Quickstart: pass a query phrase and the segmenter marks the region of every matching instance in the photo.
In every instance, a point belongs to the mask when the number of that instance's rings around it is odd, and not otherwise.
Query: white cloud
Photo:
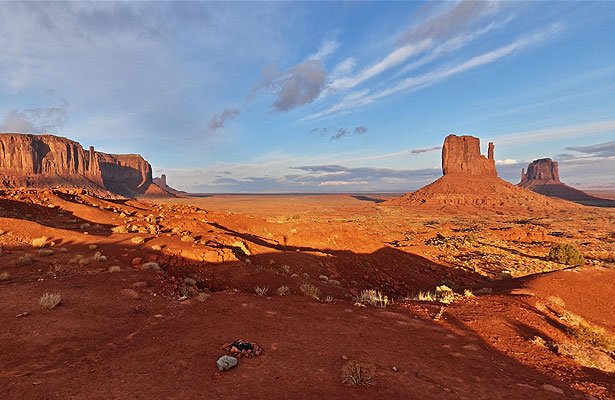
[[[308,59],[315,60],[321,60],[336,52],[339,47],[340,47],[340,43],[335,40],[327,39],[320,45],[316,53],[309,56]]]
[[[479,55],[458,64],[438,69],[424,74],[403,79],[388,88],[375,93],[370,94],[368,89],[352,93],[346,96],[338,103],[322,111],[308,116],[303,119],[307,120],[321,118],[328,115],[350,110],[370,104],[379,99],[400,93],[414,91],[431,85],[447,78],[474,68],[491,63],[522,50],[531,45],[545,40],[560,31],[559,25],[555,24],[549,28],[521,38],[507,45]]]
[[[505,159],[503,160],[496,160],[496,165],[513,165],[518,163],[518,161],[514,159]]]
[[[615,119],[609,120],[595,121],[578,124],[550,127],[535,130],[518,132],[511,133],[495,137],[489,138],[486,140],[493,141],[497,144],[502,144],[509,143],[513,144],[532,143],[540,142],[555,139],[559,139],[575,137],[584,137],[589,135],[610,132],[615,132]]]

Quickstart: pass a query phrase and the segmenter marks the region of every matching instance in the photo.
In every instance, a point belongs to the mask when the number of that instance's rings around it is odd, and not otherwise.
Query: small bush
[[[436,287],[435,291],[419,291],[418,294],[411,298],[411,300],[421,301],[438,302],[445,304],[451,304],[454,300],[454,293],[452,289],[445,285],[441,285]]]
[[[9,272],[3,271],[4,272],[0,272],[0,282],[5,281],[6,281],[11,278],[9,277],[11,276]]]
[[[61,294],[44,293],[39,300],[39,305],[43,308],[49,310],[53,309],[54,308],[61,303]]]
[[[132,239],[131,237],[131,242],[135,244],[142,244],[146,241],[141,237],[133,237]]]
[[[29,254],[25,254],[21,256],[16,260],[15,259],[15,264],[18,266],[24,266],[32,264],[32,263],[34,259],[33,255]]]
[[[330,295],[328,295],[324,300],[324,302],[329,303],[333,302],[334,301],[334,297]]]
[[[300,289],[303,294],[309,297],[311,297],[317,300],[319,300],[320,296],[320,291],[317,287],[312,284],[308,282],[306,282],[301,284]]]
[[[280,286],[276,291],[279,296],[285,296],[289,294],[290,293],[290,289],[286,286]]]
[[[568,244],[556,244],[551,248],[547,258],[552,261],[563,264],[573,266],[579,266],[584,264],[585,260],[583,256],[580,252],[574,245]]]
[[[355,361],[351,361],[343,366],[342,371],[342,380],[343,384],[347,385],[360,386],[367,386],[375,384],[375,378],[373,368],[365,364]]]
[[[37,238],[33,239],[32,240],[32,246],[35,248],[40,248],[44,247],[47,243],[48,238],[45,236]]]
[[[254,288],[257,295],[261,296],[265,296],[267,293],[269,289],[270,288],[266,286],[262,287],[258,286]]]

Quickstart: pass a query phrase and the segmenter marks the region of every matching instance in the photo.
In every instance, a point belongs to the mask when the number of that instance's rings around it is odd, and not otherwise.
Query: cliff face
[[[549,158],[535,160],[527,166],[527,172],[522,168],[520,186],[525,186],[531,181],[539,182],[543,184],[550,183],[560,183],[559,170],[558,163]]]
[[[132,196],[145,192],[152,179],[151,166],[140,155],[113,155],[94,151],[93,146],[86,150],[77,142],[65,138],[49,135],[12,134],[0,134],[0,183],[6,187],[45,187],[49,186],[78,187],[85,187],[101,194],[106,191],[125,196]]]
[[[464,136],[448,135],[445,139],[442,149],[442,169],[444,175],[466,175],[489,176],[497,176],[494,157],[494,148],[493,143],[489,143],[488,157],[483,156],[480,151],[480,139],[472,136]]]

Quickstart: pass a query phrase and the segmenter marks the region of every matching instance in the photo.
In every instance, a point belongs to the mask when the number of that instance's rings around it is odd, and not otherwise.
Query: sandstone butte
[[[545,158],[532,161],[528,166],[526,170],[522,168],[521,175],[521,180],[518,186],[529,189],[537,193],[547,196],[560,198],[572,201],[587,202],[610,203],[610,201],[591,196],[582,191],[561,182],[559,174],[559,167],[558,163],[549,158]]]
[[[388,205],[417,206],[435,206],[453,209],[464,206],[490,207],[516,209],[537,209],[543,207],[558,209],[575,207],[575,205],[542,196],[531,191],[511,184],[498,177],[494,157],[495,148],[493,143],[489,143],[487,157],[481,154],[480,147],[480,139],[472,136],[459,136],[451,134],[445,138],[442,150],[442,168],[443,176],[430,184],[416,191],[384,203]]]
[[[84,188],[97,195],[104,196],[115,195],[133,197],[147,192],[152,183],[152,169],[149,163],[138,154],[110,154],[96,151],[91,146],[87,151],[78,143],[66,138],[46,134],[42,135],[9,133],[2,133],[0,137],[0,186],[5,187],[46,187]]]

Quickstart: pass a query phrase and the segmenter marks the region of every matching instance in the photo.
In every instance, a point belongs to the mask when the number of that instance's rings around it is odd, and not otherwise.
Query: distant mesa
[[[135,197],[146,192],[152,183],[152,169],[149,163],[138,154],[110,154],[96,151],[91,146],[87,151],[78,143],[67,138],[45,134],[41,135],[14,133],[0,134],[0,186],[7,188],[83,188],[98,196],[109,197]]]
[[[612,206],[615,202],[595,197],[575,188],[562,183],[560,180],[558,163],[549,158],[533,160],[528,166],[526,170],[522,168],[521,175],[521,180],[518,186],[529,189],[535,192],[546,196],[559,198],[584,204],[604,206]]]
[[[177,190],[171,187],[167,184],[167,178],[165,174],[161,174],[161,176],[159,177],[154,177],[152,181],[154,185],[161,189],[165,192],[169,193],[175,196],[179,196],[189,194],[186,192]]]
[[[538,209],[547,207],[556,208],[575,207],[562,202],[550,199],[511,184],[498,177],[495,164],[493,143],[489,143],[487,158],[480,153],[480,140],[472,136],[458,136],[452,134],[446,137],[442,149],[442,166],[443,176],[432,183],[416,191],[388,201],[384,204],[393,205],[451,207],[466,206],[476,206],[480,208],[491,207],[519,209]]]

